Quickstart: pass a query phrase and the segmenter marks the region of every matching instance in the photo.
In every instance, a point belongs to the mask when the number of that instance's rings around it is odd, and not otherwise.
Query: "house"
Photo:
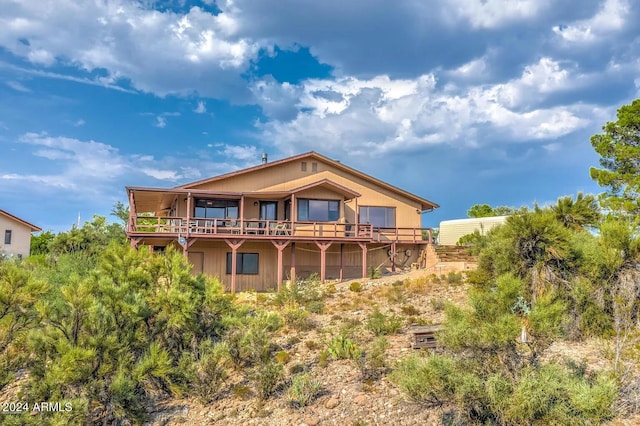
[[[168,245],[178,245],[191,262],[195,272],[219,277],[231,292],[247,290],[263,291],[281,286],[284,279],[293,279],[317,273],[321,280],[366,277],[370,268],[386,268],[392,270],[409,265],[417,260],[421,248],[430,243],[431,230],[421,228],[421,213],[438,208],[437,204],[398,188],[315,152],[310,152],[269,163],[265,153],[260,165],[172,188],[127,187],[130,209],[127,235],[133,248],[143,244],[158,252]]]
[[[1,209],[0,208],[0,256],[12,256],[25,257],[30,254],[30,245],[31,233],[40,231],[42,229]]]

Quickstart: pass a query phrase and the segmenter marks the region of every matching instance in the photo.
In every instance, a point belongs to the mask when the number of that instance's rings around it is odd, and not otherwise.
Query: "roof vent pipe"
[[[262,153],[262,164],[266,164],[268,160],[268,158],[267,153]]]

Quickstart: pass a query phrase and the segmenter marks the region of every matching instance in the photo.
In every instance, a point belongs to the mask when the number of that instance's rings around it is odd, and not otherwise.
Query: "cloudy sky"
[[[168,187],[257,164],[263,151],[273,160],[312,149],[440,204],[441,208],[424,216],[424,226],[437,226],[440,220],[465,217],[467,208],[476,203],[518,206],[534,202],[545,203],[578,191],[600,192],[587,173],[599,161],[588,140],[607,121],[614,120],[616,109],[640,96],[640,4],[633,0],[395,0],[205,0],[190,2],[183,0],[1,0],[0,19],[0,207],[45,229],[66,230],[81,216],[83,221],[95,214],[107,215],[116,201],[126,202],[125,185]]]

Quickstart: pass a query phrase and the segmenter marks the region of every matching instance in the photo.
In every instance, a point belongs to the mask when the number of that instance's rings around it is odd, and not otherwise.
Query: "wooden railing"
[[[272,236],[281,237],[291,236],[298,237],[323,238],[333,238],[340,239],[344,238],[365,239],[380,243],[397,241],[414,242],[430,241],[431,235],[431,228],[377,228],[367,224],[349,224],[334,222],[295,222],[270,220],[189,218],[139,216],[134,219],[129,233],[162,233],[179,234],[184,236],[195,235],[201,236],[212,235]]]

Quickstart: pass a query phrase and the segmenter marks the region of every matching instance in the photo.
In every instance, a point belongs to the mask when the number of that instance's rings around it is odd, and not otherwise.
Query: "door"
[[[275,221],[277,220],[277,201],[260,201],[260,220],[264,220]],[[264,226],[264,224],[261,225]]]

